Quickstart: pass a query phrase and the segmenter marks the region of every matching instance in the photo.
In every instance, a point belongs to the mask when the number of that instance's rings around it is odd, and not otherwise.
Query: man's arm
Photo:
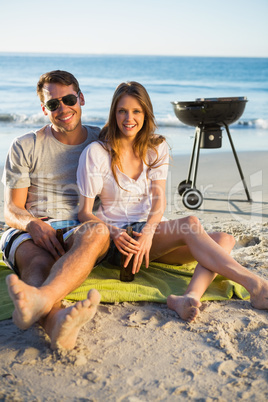
[[[5,196],[4,213],[6,224],[10,226],[24,231],[28,231],[27,226],[31,221],[35,219],[25,208],[27,197],[28,192],[28,188],[11,189],[5,186]]]
[[[56,231],[51,226],[39,219],[31,215],[25,208],[28,192],[28,188],[11,189],[7,187],[5,189],[5,197],[4,212],[6,224],[14,228],[28,232],[31,236],[35,244],[47,250],[53,255],[55,259],[59,259],[59,254],[63,256],[64,251],[56,236]]]

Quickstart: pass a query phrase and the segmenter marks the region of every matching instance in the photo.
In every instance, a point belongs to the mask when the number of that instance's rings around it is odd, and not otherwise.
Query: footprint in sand
[[[257,245],[261,242],[260,238],[255,236],[249,235],[241,235],[237,241],[236,247],[238,248],[245,247],[249,247]]]
[[[137,310],[139,311],[135,311],[128,316],[128,320],[129,320],[128,326],[135,327],[140,327],[144,325],[148,325],[151,327],[159,327],[164,325],[163,320],[163,315],[158,311],[153,311]]]
[[[248,358],[250,362],[252,359],[265,360],[267,355],[267,345],[263,341],[264,336],[267,340],[267,322],[258,319],[255,317],[251,318],[237,319],[235,324],[227,322],[222,322],[215,327],[214,344],[217,348],[222,349],[226,354],[234,359],[241,358]]]

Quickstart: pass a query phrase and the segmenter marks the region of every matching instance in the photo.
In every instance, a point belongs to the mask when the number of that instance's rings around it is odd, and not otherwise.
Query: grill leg
[[[193,163],[195,156],[195,151],[197,140],[197,132],[198,128],[196,128],[195,137],[193,146],[192,153],[189,166],[187,182],[190,182],[191,180],[192,169]]]
[[[198,167],[200,151],[201,135],[201,129],[198,127],[196,131],[197,143],[197,148],[195,161],[194,172],[192,188],[195,188],[196,186],[196,180]]]
[[[196,128],[194,143],[191,158],[189,168],[187,182],[189,183],[191,180],[192,175],[192,171],[193,171],[193,175],[192,188],[195,188],[196,184],[196,180],[198,164],[199,159],[200,145],[201,140],[200,129],[201,128],[197,127]],[[193,164],[194,166],[194,171],[193,168]]]
[[[232,140],[230,132],[228,126],[224,123],[225,128],[227,132],[228,136],[231,146],[235,159],[240,175],[242,181],[247,197],[248,201],[251,202],[252,202],[252,200],[249,193],[244,177],[239,161],[234,145]]]

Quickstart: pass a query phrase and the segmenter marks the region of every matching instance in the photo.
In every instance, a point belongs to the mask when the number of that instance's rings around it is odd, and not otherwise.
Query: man
[[[75,76],[67,72],[58,70],[41,75],[37,87],[37,93],[40,99],[43,113],[49,117],[51,123],[36,132],[29,133],[16,139],[11,146],[7,159],[2,180],[5,186],[5,219],[10,228],[1,237],[1,245],[4,261],[18,275],[12,274],[7,277],[8,290],[14,304],[13,322],[21,329],[26,329],[36,322],[41,324],[51,339],[52,349],[59,347],[70,349],[74,347],[81,326],[94,316],[100,300],[100,294],[94,289],[89,292],[87,299],[64,310],[61,306],[61,300],[85,280],[97,262],[105,256],[109,246],[109,232],[105,225],[97,221],[91,220],[80,225],[77,219],[78,209],[78,194],[76,186],[76,171],[80,154],[87,145],[98,138],[99,128],[81,125],[82,106],[86,103]],[[63,246],[56,236],[56,228],[63,229],[65,241]]]

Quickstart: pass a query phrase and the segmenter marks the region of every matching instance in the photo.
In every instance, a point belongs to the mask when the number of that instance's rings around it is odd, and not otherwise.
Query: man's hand
[[[52,228],[49,224],[39,219],[34,219],[29,222],[27,226],[27,230],[31,236],[33,240],[36,245],[43,248],[49,252],[56,260],[61,256],[65,254],[65,251],[56,237],[56,230]]]

